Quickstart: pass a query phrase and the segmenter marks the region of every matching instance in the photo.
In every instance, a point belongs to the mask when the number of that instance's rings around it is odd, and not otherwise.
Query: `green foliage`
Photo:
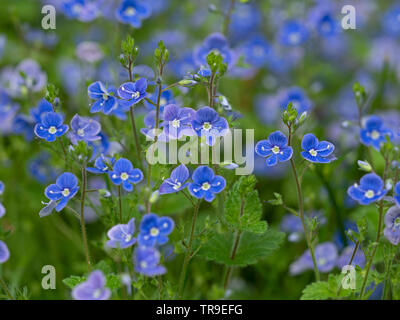
[[[243,267],[249,265],[254,264],[259,260],[265,258],[279,248],[284,239],[284,233],[272,229],[268,229],[265,233],[259,234],[248,232],[243,232],[238,249],[234,259],[231,258],[231,252],[234,242],[234,236],[232,233],[218,234],[214,234],[203,246],[198,255],[217,263],[229,266],[238,266]]]
[[[253,232],[256,233],[264,233],[267,228],[267,221],[260,221],[262,214],[262,207],[257,190],[255,190],[256,178],[252,175],[248,176],[242,176],[233,186],[228,195],[225,205],[225,217],[232,230]]]

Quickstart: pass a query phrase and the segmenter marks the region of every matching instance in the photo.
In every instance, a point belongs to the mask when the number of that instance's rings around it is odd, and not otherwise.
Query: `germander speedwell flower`
[[[177,167],[171,172],[171,176],[168,178],[164,180],[159,189],[159,194],[166,194],[178,192],[183,189],[187,187],[188,183],[186,183],[186,182],[189,177],[189,171],[187,167],[183,164],[181,164],[181,165]]]
[[[336,159],[332,154],[335,148],[333,144],[327,141],[323,141],[319,142],[317,138],[311,133],[304,135],[302,140],[301,145],[304,150],[300,154],[307,160],[314,163],[328,163]]]
[[[65,172],[56,179],[56,184],[52,184],[48,186],[45,190],[45,194],[47,198],[53,201],[59,201],[55,208],[57,212],[58,212],[64,209],[70,199],[75,196],[78,191],[79,187],[78,185],[78,181],[75,175],[69,172]]]
[[[45,140],[49,142],[52,142],[56,140],[56,138],[60,137],[65,134],[68,130],[68,125],[63,124],[63,118],[60,114],[53,112],[47,112],[42,115],[40,123],[37,123],[34,129],[35,134],[40,138]]]
[[[124,158],[121,158],[116,161],[114,165],[113,170],[108,173],[110,178],[115,185],[122,185],[125,190],[129,192],[133,190],[133,184],[137,184],[139,182],[143,179],[143,174],[141,170],[133,167],[132,163],[128,160]]]
[[[286,137],[283,133],[279,131],[275,131],[269,135],[268,140],[262,140],[257,143],[255,147],[255,151],[259,156],[267,158],[266,162],[268,166],[273,166],[280,162],[288,161],[292,157],[293,151],[292,147],[288,146],[288,141]]]
[[[360,185],[356,184],[348,188],[347,192],[349,196],[353,199],[357,201],[362,205],[367,205],[371,203],[381,199],[387,192],[384,188],[384,183],[380,177],[374,173],[370,173],[363,176],[360,181]]]
[[[110,240],[107,242],[107,246],[113,248],[119,248],[123,249],[131,246],[136,243],[136,238],[133,236],[135,231],[135,219],[133,218],[126,224],[120,224],[116,225],[109,230],[107,234]]]
[[[107,300],[111,295],[111,290],[105,287],[106,283],[106,279],[102,271],[96,270],[90,274],[85,282],[81,283],[74,288],[72,292],[72,295],[75,300]]]
[[[145,246],[152,247],[157,244],[162,245],[168,242],[168,236],[172,231],[174,227],[174,222],[171,218],[167,217],[158,217],[156,214],[150,213],[143,216],[140,226],[140,232],[138,237],[138,241],[140,246]]]
[[[213,170],[207,166],[200,166],[193,172],[192,176],[193,182],[189,184],[188,188],[192,196],[193,196],[199,199],[204,198],[207,202],[211,202],[215,197],[215,193],[219,193],[225,188],[226,184],[225,179],[221,176],[215,176]]]

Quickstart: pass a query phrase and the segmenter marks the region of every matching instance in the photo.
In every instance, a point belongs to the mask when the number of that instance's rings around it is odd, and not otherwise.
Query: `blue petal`
[[[219,116],[217,112],[213,109],[209,107],[203,107],[198,110],[197,111],[195,115],[195,120],[200,123],[208,122],[211,123],[217,120]]]
[[[128,181],[135,184],[143,180],[143,174],[141,170],[139,169],[133,169],[130,173],[130,175],[128,179]]]
[[[200,167],[196,168],[192,175],[192,177],[193,181],[199,184],[201,184],[205,182],[210,182],[212,181],[214,177],[214,173],[212,169],[207,166],[198,166]]]
[[[173,181],[177,180],[178,182],[183,183],[189,178],[189,171],[187,167],[183,164],[181,164],[171,172],[171,178]]]
[[[167,235],[171,233],[174,228],[174,222],[171,218],[167,217],[162,217],[160,218],[159,218],[157,223],[159,229],[162,234]]]
[[[67,172],[65,172],[57,178],[56,185],[62,189],[67,188],[71,189],[75,188],[78,184],[78,181],[75,175],[71,173]]]
[[[56,207],[56,211],[59,212],[64,209],[68,202],[69,198],[63,197],[59,202]]]
[[[293,151],[292,147],[288,146],[289,147],[285,147],[280,150],[280,153],[277,154],[277,156],[280,162],[282,162],[290,160],[292,156],[293,152]]]
[[[306,151],[308,151],[312,149],[316,149],[319,143],[317,138],[311,133],[304,135],[301,144],[302,148]]]
[[[283,133],[279,131],[275,131],[269,135],[268,140],[272,146],[277,146],[281,148],[287,145],[288,141],[286,137]]]
[[[103,83],[99,81],[93,83],[88,86],[88,96],[92,99],[101,99],[106,92],[106,91],[105,87]]]
[[[266,162],[267,166],[273,166],[277,164],[278,162],[278,158],[276,154],[272,154],[269,158],[267,158]]]
[[[371,173],[364,175],[360,180],[360,186],[363,190],[367,191],[369,190],[373,190],[375,193],[383,189],[384,183],[381,178],[377,175],[373,173]]]
[[[199,199],[203,198],[204,194],[204,190],[202,189],[200,184],[196,183],[192,183],[188,185],[188,189],[191,195]]]
[[[119,175],[122,173],[129,173],[133,170],[133,166],[131,162],[128,160],[124,158],[119,158],[114,165],[114,171]]]
[[[61,199],[62,195],[62,189],[60,189],[60,187],[55,184],[51,184],[53,185],[49,185],[45,190],[45,194],[48,199],[53,200],[57,200]]]
[[[221,176],[215,176],[211,183],[211,186],[210,191],[213,193],[218,193],[222,191],[225,188],[226,184],[226,180]]]
[[[320,141],[318,145],[316,150],[318,155],[324,157],[326,157],[333,153],[335,146],[331,143],[327,141]]]
[[[131,192],[133,189],[133,185],[128,181],[123,181],[123,186],[124,190],[128,191],[126,192]]]
[[[262,157],[266,157],[272,154],[272,152],[271,148],[273,147],[269,142],[268,140],[262,140],[258,142],[255,147],[255,151],[258,155]]]

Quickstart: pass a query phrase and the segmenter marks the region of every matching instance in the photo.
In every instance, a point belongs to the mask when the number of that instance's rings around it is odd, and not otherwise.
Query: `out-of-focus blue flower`
[[[90,111],[91,113],[102,112],[107,115],[109,114],[118,107],[118,100],[115,96],[116,91],[112,90],[108,91],[105,86],[101,81],[96,81],[88,86],[88,94],[91,99],[96,100],[92,105]]]
[[[176,104],[173,93],[171,90],[166,90],[161,93],[160,99],[159,110],[161,114],[164,110],[164,106],[172,104]],[[156,91],[151,94],[148,98],[155,104],[157,103],[158,91],[157,89]],[[145,104],[148,110],[155,110],[156,108],[157,107],[149,102],[145,101]]]
[[[282,110],[286,110],[287,106],[291,102],[294,108],[296,108],[299,116],[304,112],[309,112],[312,106],[312,103],[307,96],[303,89],[296,87],[291,87],[289,88],[280,90],[277,94],[277,98],[280,106]]]
[[[193,54],[191,51],[187,51],[179,56],[178,58],[174,59],[171,60],[171,72],[173,72],[177,78],[182,78],[188,75],[188,73],[193,72],[194,72],[196,68],[195,65],[193,58]]]
[[[397,182],[394,188],[394,197],[393,197],[397,206],[400,207],[400,182]]]
[[[10,254],[9,250],[7,246],[4,242],[0,240],[0,264],[2,264],[9,260]]]
[[[0,218],[4,216],[6,212],[6,210],[0,201]],[[4,184],[1,180],[0,182],[0,197],[3,194],[4,190]]]
[[[226,119],[222,117],[213,109],[209,107],[205,106],[197,110],[192,121],[192,127],[196,133],[200,137],[204,137],[206,144],[212,146],[216,143],[217,138],[225,135],[229,129],[228,123]]]
[[[113,248],[119,248],[124,249],[130,247],[136,243],[137,239],[133,237],[135,230],[135,219],[133,218],[126,224],[119,224],[112,227],[107,233],[109,239],[111,239],[107,241],[107,246]]]
[[[140,182],[143,178],[143,174],[141,170],[133,167],[132,163],[128,160],[124,158],[119,158],[115,163],[113,167],[113,171],[108,172],[110,178],[115,185],[122,185],[125,190],[129,192],[133,190],[133,185],[131,184],[136,184]]]
[[[169,138],[174,139],[180,139],[183,135],[189,136],[193,136],[194,132],[191,126],[193,120],[196,112],[190,108],[180,108],[173,104],[165,106],[163,113],[163,120],[162,124],[164,132]]]
[[[344,248],[337,261],[337,265],[341,270],[344,266],[348,265],[352,257],[354,251],[355,245],[353,244]],[[360,248],[358,248],[356,253],[355,254],[351,265],[354,266],[359,266],[362,268],[364,268],[366,260],[364,254]]]
[[[101,139],[100,135],[101,127],[100,123],[97,121],[88,117],[82,117],[77,114],[72,118],[70,124],[71,126],[71,130],[68,136],[72,143],[72,144],[76,144],[80,141],[90,142],[92,141],[96,141]]]
[[[394,245],[398,245],[400,242],[400,208],[396,206],[392,206],[387,212],[385,216],[385,225],[384,234],[387,239]]]
[[[35,125],[34,130],[35,133],[39,138],[44,139],[49,142],[52,142],[56,140],[56,138],[60,137],[66,133],[69,129],[68,125],[63,124],[63,116],[55,112],[48,112],[43,114],[42,114],[40,122]]]
[[[317,138],[311,133],[309,133],[305,135],[304,134],[301,145],[304,151],[301,152],[302,157],[311,162],[316,163],[329,163],[336,159],[332,154],[335,148],[333,144],[327,141],[323,141],[319,142]]]
[[[0,88],[0,133],[5,134],[7,134],[15,130],[14,122],[14,118],[19,108],[18,104],[13,103],[10,97],[4,89]]]
[[[123,23],[129,24],[135,28],[140,28],[142,24],[142,20],[148,18],[151,14],[151,6],[147,2],[136,0],[123,0],[120,5],[116,12],[116,16],[119,21]]]
[[[207,166],[200,166],[193,171],[192,178],[193,182],[189,184],[188,188],[191,195],[199,199],[204,198],[207,202],[211,202],[215,198],[215,194],[220,192],[226,187],[226,183],[225,179],[221,176],[215,175],[212,169]]]
[[[320,244],[315,247],[315,256],[318,270],[323,273],[331,271],[336,265],[338,255],[336,246],[331,242],[325,242]],[[290,265],[290,274],[295,275],[299,274],[307,270],[313,269],[313,263],[311,255],[310,250],[307,250],[301,257]]]
[[[92,158],[89,160],[92,161],[101,155],[112,154],[119,152],[121,150],[117,147],[120,146],[117,142],[111,143],[109,142],[109,138],[103,133],[101,132],[99,133],[100,139],[92,141],[89,141],[88,144],[92,149]]]
[[[170,177],[164,180],[159,189],[159,194],[164,194],[175,193],[180,191],[184,189],[188,186],[188,183],[186,182],[189,177],[189,171],[187,167],[183,164],[181,164],[172,171]]]
[[[42,114],[53,111],[53,107],[51,103],[45,99],[41,99],[36,107],[30,109],[30,113],[35,122],[40,122]]]
[[[297,46],[303,44],[307,40],[309,36],[309,32],[304,24],[298,21],[293,20],[289,20],[284,23],[279,33],[279,41],[282,45],[289,46]]]
[[[255,35],[246,41],[242,47],[242,51],[244,55],[244,61],[258,68],[265,66],[268,62],[270,54],[272,49],[268,42],[260,35]]]
[[[317,31],[320,36],[328,38],[335,36],[339,34],[341,30],[340,22],[335,16],[336,9],[330,4],[332,3],[324,3],[318,4],[313,8],[311,9],[308,20],[313,28]]]
[[[47,75],[41,69],[38,63],[31,59],[25,59],[16,67],[15,72],[16,76],[14,85],[18,87],[17,89],[21,94],[25,90],[29,90],[35,92],[39,91],[46,85],[47,81]]]
[[[65,172],[58,177],[56,181],[56,184],[52,184],[48,186],[45,190],[45,194],[47,198],[53,201],[57,201],[60,200],[55,208],[57,212],[58,212],[65,208],[69,200],[75,196],[79,189],[78,181],[75,175],[69,172]]]
[[[257,143],[255,147],[255,152],[260,156],[267,158],[266,162],[268,166],[274,166],[280,162],[284,162],[290,160],[293,154],[293,150],[291,146],[288,146],[288,141],[286,137],[283,133],[279,131],[275,131],[269,135],[268,140],[262,140]]]
[[[165,142],[169,140],[168,135],[167,137],[164,131],[159,128],[155,130],[156,122],[156,111],[154,110],[152,111],[151,111],[145,116],[144,121],[146,128],[142,128],[141,127],[140,132],[145,135],[149,142],[150,141],[155,141],[155,137],[157,136],[157,141],[161,141]],[[163,121],[163,114],[159,114],[159,121]]]
[[[140,232],[138,236],[138,242],[140,246],[154,247],[156,245],[162,245],[168,243],[168,235],[173,231],[174,227],[174,222],[171,218],[167,217],[158,217],[156,214],[150,213],[145,215],[144,215],[140,224]]]
[[[388,9],[385,13],[382,18],[382,25],[385,32],[390,35],[395,36],[399,36],[400,34],[400,4],[396,4],[392,6],[388,8]]]
[[[87,171],[95,174],[99,174],[108,173],[110,169],[110,165],[112,168],[113,164],[114,166],[115,160],[114,158],[106,157],[103,155],[101,155],[95,160],[94,167],[89,167],[88,166]]]
[[[288,240],[292,242],[297,242],[303,238],[304,234],[302,223],[300,217],[296,216],[292,214],[287,214],[282,218],[280,226],[281,230],[289,234]],[[319,225],[324,225],[326,222],[326,218],[318,211],[312,213],[307,215],[307,219],[316,219]]]
[[[61,9],[65,16],[71,19],[77,19],[83,22],[89,22],[99,17],[101,12],[99,7],[98,0],[64,0],[61,5]]]
[[[128,82],[121,85],[118,89],[118,95],[123,99],[124,99],[123,105],[127,107],[129,107],[139,102],[144,99],[147,95],[146,91],[147,87],[147,81],[145,78],[141,78],[135,82]]]
[[[150,277],[165,274],[166,270],[164,266],[159,265],[161,256],[159,252],[156,248],[152,247],[138,247],[135,251],[134,255],[134,259],[135,271],[146,276]]]
[[[104,55],[98,43],[93,41],[81,41],[77,46],[75,52],[77,57],[81,60],[88,63],[95,63],[102,59]]]
[[[385,126],[382,119],[380,117],[373,115],[368,118],[365,122],[364,126],[360,130],[360,140],[364,145],[368,146],[372,145],[375,149],[379,151],[381,143],[386,143],[386,137],[392,140],[393,135],[392,131]]]
[[[244,4],[237,3],[235,6],[235,10],[232,14],[230,23],[229,28],[229,34],[231,35],[232,41],[236,41],[239,39],[243,39],[248,37],[249,35],[257,30],[261,23],[262,19],[261,11],[257,6],[252,3],[248,3]]]
[[[111,295],[111,290],[105,287],[106,283],[106,279],[102,271],[98,270],[94,270],[88,277],[86,281],[81,283],[74,288],[72,292],[72,297],[76,300],[107,300]]]
[[[365,175],[360,179],[360,185],[356,184],[348,188],[347,192],[349,196],[353,199],[357,201],[362,205],[367,205],[371,203],[381,199],[388,191],[384,188],[384,183],[380,177],[374,173],[369,173]]]
[[[222,34],[218,33],[213,33],[207,37],[201,45],[195,48],[193,58],[195,62],[198,66],[207,66],[207,62],[206,59],[207,55],[211,52],[217,53],[221,55],[223,59],[223,62],[228,64],[228,68],[229,68],[235,65],[237,58],[237,54],[230,48],[228,43],[226,39]]]
[[[37,156],[30,160],[29,160],[27,165],[29,174],[41,184],[45,184],[56,179],[59,173],[59,171],[50,164],[50,154],[46,152],[42,152]]]

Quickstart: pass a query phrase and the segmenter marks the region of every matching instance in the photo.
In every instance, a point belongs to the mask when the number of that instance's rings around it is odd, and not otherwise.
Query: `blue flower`
[[[305,92],[301,88],[297,87],[291,87],[289,88],[280,90],[277,95],[278,102],[282,110],[286,110],[289,103],[292,103],[293,107],[297,110],[299,116],[304,112],[308,112],[312,106],[312,102],[308,98]]]
[[[110,166],[113,166],[115,162],[115,159],[113,158],[103,156],[105,155],[101,155],[95,160],[94,167],[89,167],[88,166],[87,171],[95,174],[99,174],[108,173],[109,171]]]
[[[173,139],[180,139],[183,135],[190,136],[195,135],[191,125],[192,121],[196,112],[190,108],[180,108],[174,104],[170,104],[164,108],[163,117],[163,122],[162,124],[164,132],[166,135]]]
[[[400,5],[396,4],[392,6],[387,10],[382,18],[382,22],[383,28],[387,34],[394,36],[399,36],[400,34],[400,18],[399,20],[400,12]]]
[[[397,206],[400,207],[400,182],[397,182],[394,188],[394,199]]]
[[[323,3],[316,6],[310,11],[309,18],[310,23],[317,31],[320,36],[328,38],[340,34],[341,28],[339,21],[335,17],[335,9],[328,5]]]
[[[257,6],[252,3],[246,3],[242,4],[238,2],[235,6],[235,9],[231,17],[231,22],[229,27],[230,31],[229,34],[234,35],[231,37],[233,42],[238,39],[245,39],[254,31],[259,27],[262,21],[262,15],[260,10]]]
[[[205,137],[207,144],[211,146],[215,144],[216,138],[222,136],[226,134],[229,128],[227,120],[224,118],[219,116],[217,112],[213,109],[207,106],[201,108],[197,110],[192,121],[192,127],[196,133],[200,137]]]
[[[306,41],[308,39],[309,33],[306,27],[301,23],[297,21],[293,20],[290,20],[285,22],[281,30],[280,29],[279,39],[281,44],[287,46],[296,46],[300,45]]]
[[[90,142],[100,140],[101,136],[99,135],[101,130],[101,126],[99,122],[88,117],[80,117],[77,113],[72,119],[70,123],[71,127],[71,131],[68,136],[73,144],[77,144],[79,140],[80,141]]]
[[[331,242],[325,242],[316,246],[315,251],[315,255],[317,267],[320,272],[328,272],[332,270],[336,265],[338,255],[336,246]],[[301,257],[290,265],[290,274],[295,275],[299,274],[307,270],[313,269],[313,263],[311,255],[308,249]]]
[[[354,250],[355,245],[353,244],[344,248],[337,261],[337,265],[341,270],[344,266],[348,265],[352,257]],[[364,268],[366,260],[363,251],[359,248],[358,248],[355,254],[351,265],[354,266],[358,266],[362,268]]]
[[[141,170],[133,167],[132,163],[128,160],[124,158],[121,158],[116,161],[114,165],[113,170],[108,173],[110,178],[115,185],[122,185],[125,190],[129,192],[133,190],[132,184],[136,184],[143,180],[143,174]]]
[[[193,59],[198,66],[207,66],[207,62],[206,59],[209,53],[213,52],[221,55],[223,59],[223,62],[228,64],[228,68],[232,67],[236,62],[237,58],[237,54],[230,48],[228,43],[226,39],[222,34],[218,33],[213,33],[206,38],[201,46],[197,47],[194,51]]]
[[[347,192],[350,197],[354,200],[358,201],[362,205],[367,205],[371,203],[381,199],[387,192],[384,188],[384,183],[380,177],[374,173],[370,173],[363,176],[360,181],[360,185],[356,184],[348,188]]]
[[[153,213],[148,214],[144,215],[140,224],[140,232],[138,236],[138,242],[140,246],[154,247],[156,244],[161,245],[168,243],[168,235],[173,231],[174,227],[174,222],[171,218],[167,217],[159,217]]]
[[[154,111],[151,111],[145,116],[144,121],[146,128],[142,128],[140,129],[141,133],[145,135],[149,142],[150,141],[154,141],[156,136],[158,141],[162,141],[164,142],[168,141],[168,137],[165,135],[164,131],[159,128],[155,130],[156,120],[156,111],[152,110]],[[161,113],[159,116],[159,121],[163,119],[163,115]]]
[[[284,162],[290,160],[293,154],[293,150],[292,147],[288,146],[288,141],[286,137],[283,133],[279,131],[275,131],[269,135],[268,140],[262,140],[257,143],[255,147],[255,152],[260,156],[267,158],[266,162],[268,166],[274,166],[280,162]]]
[[[307,160],[314,163],[329,163],[336,159],[332,154],[335,148],[333,144],[327,141],[323,141],[319,142],[317,138],[311,133],[304,135],[302,141],[301,145],[304,151],[301,152],[301,155]]]
[[[397,246],[400,242],[400,208],[396,206],[392,206],[387,212],[385,216],[385,225],[384,234],[385,236],[392,244]]]
[[[150,247],[139,247],[135,250],[134,259],[135,271],[139,273],[150,277],[165,274],[166,270],[164,266],[159,265],[161,256],[159,252],[156,248]]]
[[[48,186],[45,190],[45,194],[47,198],[53,201],[57,201],[60,200],[55,208],[57,212],[58,212],[65,208],[69,200],[75,196],[79,189],[78,181],[75,175],[69,172],[65,172],[58,177],[56,181],[56,184],[52,184]]]
[[[369,117],[366,121],[364,125],[360,130],[360,139],[363,144],[367,146],[372,145],[378,152],[380,148],[380,144],[386,142],[386,137],[392,139],[393,134],[391,130],[384,126],[383,120],[379,117],[374,115]]]
[[[4,184],[1,180],[0,183],[0,197],[4,192]]]
[[[267,63],[272,49],[268,42],[260,35],[254,35],[243,45],[242,50],[244,54],[244,61],[258,68],[265,66]]]
[[[106,285],[106,279],[102,271],[98,270],[94,270],[88,277],[86,281],[81,283],[74,288],[72,292],[72,297],[76,300],[107,300],[111,295],[111,290],[105,287]]]
[[[219,193],[225,188],[226,184],[225,179],[221,176],[215,176],[213,170],[207,166],[200,166],[192,173],[192,178],[193,182],[189,184],[188,188],[192,196],[193,196],[199,199],[203,198],[210,203],[215,197],[215,193]]]
[[[68,125],[63,124],[63,118],[60,114],[53,112],[46,112],[41,117],[41,122],[37,123],[34,129],[35,134],[40,138],[45,140],[49,142],[52,142],[56,140],[56,138],[60,137],[66,133],[69,129]]]
[[[15,79],[16,83],[16,87],[19,92],[20,93],[26,90],[31,90],[29,91],[37,92],[41,90],[46,84],[47,80],[47,75],[41,69],[40,65],[35,61],[31,59],[26,59],[20,62],[15,71],[16,78]]]
[[[175,104],[176,102],[174,98],[173,92],[170,90],[164,90],[166,91],[162,91],[160,98],[159,111],[161,113],[163,113],[164,109],[165,106],[171,104]],[[154,103],[154,104],[153,104],[145,100],[145,104],[148,110],[155,110],[156,108],[155,104],[157,103],[158,91],[157,89],[156,91],[151,94],[148,98]]]
[[[5,208],[4,207],[0,201],[0,218],[4,216],[6,212]],[[0,181],[0,197],[3,194],[4,190],[4,185],[2,181]]]
[[[35,122],[40,122],[42,114],[46,113],[47,112],[51,112],[53,111],[53,107],[51,103],[45,99],[41,99],[35,108],[31,108],[30,111],[30,113]]]
[[[133,0],[123,0],[116,12],[116,16],[119,21],[123,23],[129,24],[135,28],[140,28],[142,24],[142,20],[148,18],[151,14],[151,7],[147,3],[143,1]]]
[[[91,99],[96,100],[92,105],[90,111],[91,113],[102,112],[107,115],[114,111],[118,106],[118,101],[115,95],[115,90],[108,91],[105,86],[101,81],[98,81],[93,83],[88,86],[88,95]]]
[[[6,244],[2,241],[0,239],[0,264],[2,264],[6,262],[9,258],[10,257],[10,253],[8,248]]]
[[[146,89],[147,91],[147,81],[145,78],[141,78],[135,82],[127,82],[121,85],[118,89],[118,95],[125,101],[121,102],[125,107],[129,107],[135,104],[136,104],[142,100],[147,96]]]
[[[107,246],[113,248],[123,248],[121,249],[127,248],[135,244],[137,239],[133,237],[135,230],[135,219],[133,218],[126,224],[119,224],[112,227],[107,233],[110,240],[107,242]]]
[[[159,194],[164,194],[175,193],[180,191],[187,187],[188,183],[186,183],[186,182],[189,177],[189,171],[185,165],[181,163],[181,165],[177,167],[171,172],[171,176],[168,178],[164,180],[159,189]]]
[[[60,172],[56,169],[50,164],[50,154],[46,152],[43,152],[36,156],[27,163],[28,171],[31,176],[41,184],[45,184],[56,179]]]

